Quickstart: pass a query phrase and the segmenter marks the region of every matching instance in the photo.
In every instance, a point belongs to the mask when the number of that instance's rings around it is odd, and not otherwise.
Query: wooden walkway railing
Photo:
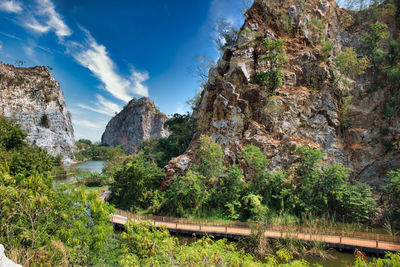
[[[354,243],[355,246],[377,248],[394,251],[400,251],[400,236],[351,231],[344,231],[326,228],[314,228],[298,226],[294,226],[274,225],[268,224],[265,230],[266,237],[288,237],[305,240],[310,240],[348,245],[350,246]],[[129,219],[144,220],[152,221],[154,225],[163,225],[170,229],[188,231],[235,236],[247,236],[251,234],[251,230],[260,227],[264,227],[263,223],[210,220],[192,219],[168,217],[161,216],[137,214],[118,209],[112,217],[112,222],[118,224],[125,224]]]

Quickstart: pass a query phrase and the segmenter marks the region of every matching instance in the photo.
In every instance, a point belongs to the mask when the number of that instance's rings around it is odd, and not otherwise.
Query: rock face
[[[45,66],[38,66],[30,68],[18,68],[13,66],[0,63],[0,115],[14,120],[24,130],[28,133],[26,140],[30,145],[34,143],[46,150],[52,155],[57,155],[62,154],[64,157],[64,163],[69,163],[72,158],[72,154],[74,147],[74,133],[70,115],[67,109],[66,104],[60,86]]]
[[[4,251],[4,247],[1,243],[0,245],[0,267],[22,267],[22,265],[18,264],[15,263],[6,257]]]
[[[334,1],[323,0],[287,1],[256,0],[246,14],[246,20],[240,31],[237,42],[232,49],[226,50],[216,66],[210,70],[208,82],[202,94],[194,115],[198,118],[198,127],[191,144],[185,154],[171,160],[168,166],[164,188],[172,182],[174,174],[181,174],[195,159],[192,152],[197,148],[200,135],[207,135],[222,146],[225,153],[225,164],[242,164],[241,152],[245,145],[250,144],[256,145],[271,159],[268,169],[273,170],[288,168],[295,158],[293,153],[297,145],[318,148],[326,154],[323,164],[337,162],[349,168],[353,178],[372,183],[380,183],[388,170],[400,167],[400,155],[398,146],[400,138],[400,120],[396,114],[389,119],[385,114],[384,109],[390,95],[390,88],[371,89],[371,73],[345,79],[349,85],[345,89],[342,82],[337,83],[338,72],[334,69],[334,61],[338,54],[347,47],[360,47],[359,37],[369,29],[366,22],[349,22],[349,13],[337,7]],[[286,55],[289,61],[283,67],[283,85],[274,92],[257,82],[256,75],[270,70],[271,64],[265,60],[265,56],[272,52],[261,43],[265,39],[272,41],[282,37],[286,44]],[[324,39],[333,43],[333,48],[324,58],[321,42]],[[350,120],[350,126],[344,130],[343,123],[344,119]],[[390,25],[396,25],[394,18],[384,22]],[[393,144],[389,152],[387,147],[388,143]],[[395,27],[390,27],[393,35]]]
[[[107,125],[104,133],[103,133],[101,141],[103,145],[114,146],[121,145],[129,155],[138,151],[138,146],[141,141],[148,139],[153,139],[168,137],[169,133],[168,129],[164,128],[164,124],[168,119],[166,115],[160,112],[149,98],[144,97],[139,99],[133,98],[124,108],[121,112],[111,119]]]

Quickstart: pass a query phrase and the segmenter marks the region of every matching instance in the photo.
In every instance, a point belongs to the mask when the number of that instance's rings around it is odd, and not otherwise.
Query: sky
[[[146,96],[152,99],[160,110],[168,115],[187,112],[191,109],[185,102],[194,96],[199,87],[200,79],[195,73],[196,58],[203,57],[215,60],[220,56],[215,44],[216,32],[216,21],[223,17],[239,29],[244,19],[241,11],[245,4],[243,0],[118,0],[109,1],[103,0],[0,0],[0,61],[7,64],[20,65],[28,67],[39,65],[48,66],[56,80],[59,82],[72,117],[76,140],[84,138],[99,142],[108,121],[134,97],[138,98]]]

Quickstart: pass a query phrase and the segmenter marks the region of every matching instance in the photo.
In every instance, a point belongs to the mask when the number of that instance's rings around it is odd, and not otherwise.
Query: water
[[[73,166],[72,166],[66,171],[69,172],[71,171],[71,169],[75,168],[79,170],[86,171],[102,173],[104,167],[107,162],[105,161],[87,161]],[[79,177],[75,174],[71,174],[69,175],[59,176],[54,179],[54,184],[61,184],[71,182],[78,179]]]
[[[86,162],[79,164],[78,163],[75,167],[80,170],[94,172],[102,173],[104,167],[106,163],[106,161],[86,161]]]
[[[309,262],[313,264],[316,263],[321,265],[325,267],[333,267],[348,266],[353,264],[356,258],[354,254],[350,252],[343,251],[343,252],[336,250],[332,249],[328,251],[329,256],[325,259],[323,259],[319,257],[307,257],[306,255],[305,259]],[[371,258],[367,257],[368,261]]]

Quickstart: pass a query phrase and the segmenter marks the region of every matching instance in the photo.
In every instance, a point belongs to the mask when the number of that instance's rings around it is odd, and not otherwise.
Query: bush
[[[143,158],[138,155],[133,155],[128,157],[116,171],[114,176],[114,180],[110,190],[114,193],[110,202],[123,209],[135,211],[139,209],[146,209],[152,206],[156,202],[158,201],[159,194],[159,190],[164,174],[163,170],[156,165],[154,163]]]
[[[333,42],[332,42],[328,40],[329,41],[325,41],[321,42],[322,49],[323,55],[324,62],[325,60],[326,62],[331,55],[332,50],[334,46]]]
[[[288,62],[288,59],[285,54],[285,41],[282,39],[278,39],[273,41],[267,40],[269,39],[264,39],[263,44],[267,50],[266,55],[260,57],[260,60],[267,61],[269,64],[269,70],[266,72],[261,72],[255,75],[255,81],[261,85],[266,86],[273,92],[277,89],[282,85],[283,72],[283,68],[284,64]]]
[[[27,144],[24,140],[27,135],[26,133],[17,126],[9,122],[9,120],[5,118],[0,116],[0,148],[4,148],[5,150],[9,151],[13,149],[17,149],[27,145]]]
[[[358,55],[354,49],[352,48],[346,48],[345,51],[341,52],[337,57],[335,61],[337,67],[341,74],[351,77],[355,77],[358,75],[364,74],[367,67],[369,63],[368,59],[365,57],[358,59]]]
[[[40,126],[47,128],[51,127],[50,126],[50,122],[48,116],[45,114],[44,113],[41,117],[40,122]]]

